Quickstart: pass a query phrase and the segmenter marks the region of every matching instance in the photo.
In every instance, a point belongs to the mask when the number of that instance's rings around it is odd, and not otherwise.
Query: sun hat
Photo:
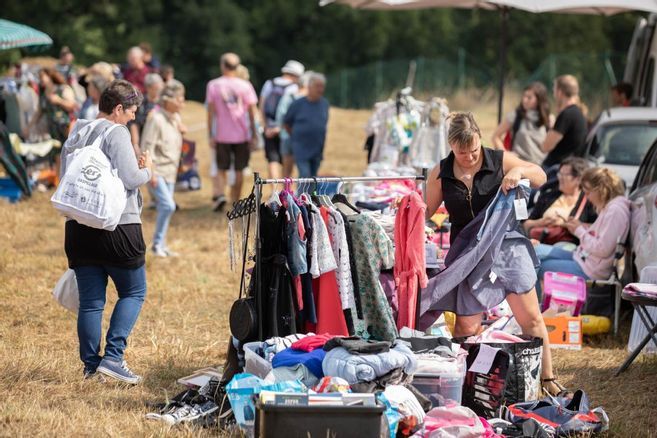
[[[293,60],[288,60],[281,70],[282,73],[293,75],[298,77],[302,75],[305,71],[305,67],[300,62]]]

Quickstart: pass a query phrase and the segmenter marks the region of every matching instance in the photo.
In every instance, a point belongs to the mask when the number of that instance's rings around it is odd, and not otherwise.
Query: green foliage
[[[336,73],[346,68],[371,64],[381,60],[419,58],[442,59],[451,64],[457,64],[459,48],[467,54],[467,62],[495,77],[498,70],[500,15],[495,11],[448,9],[390,12],[355,10],[338,4],[320,8],[316,0],[117,0],[78,1],[74,0],[22,0],[3,3],[3,17],[30,25],[49,34],[55,42],[49,53],[55,57],[62,45],[70,45],[79,63],[88,64],[101,60],[123,62],[127,48],[142,41],[149,41],[163,62],[174,65],[177,75],[187,86],[190,98],[203,99],[206,81],[218,75],[218,57],[227,50],[237,52],[250,70],[252,80],[258,87],[268,78],[276,75],[286,59],[295,58],[315,70]],[[581,53],[626,52],[638,14],[623,14],[612,17],[548,14],[537,15],[513,10],[509,19],[508,71],[510,79],[527,77],[550,55],[574,52]]]

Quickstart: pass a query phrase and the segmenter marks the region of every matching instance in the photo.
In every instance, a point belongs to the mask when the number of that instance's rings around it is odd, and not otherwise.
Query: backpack
[[[279,85],[274,81],[271,82],[272,86],[271,91],[268,95],[264,102],[264,109],[265,115],[268,120],[275,120],[277,108],[281,99],[285,93],[287,88],[294,84],[293,82],[289,83],[285,85]]]
[[[77,149],[67,158],[68,162],[66,172],[51,199],[53,206],[63,215],[89,227],[113,231],[116,227],[126,206],[127,196],[125,188],[115,169],[113,169],[108,158],[100,148],[103,139],[118,125],[113,124],[95,139],[93,144]],[[87,139],[98,123],[90,127]]]

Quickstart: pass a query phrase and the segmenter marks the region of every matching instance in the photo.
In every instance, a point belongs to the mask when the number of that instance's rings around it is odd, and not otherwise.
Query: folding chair
[[[657,296],[653,297],[637,296],[630,293],[624,290],[622,293],[622,298],[632,303],[643,324],[648,332],[644,338],[630,354],[620,368],[616,371],[615,376],[617,376],[627,369],[646,345],[652,339],[655,344],[657,344],[657,323],[652,318],[646,308],[646,306],[652,306],[657,307]]]
[[[619,273],[619,267],[620,261],[625,254],[626,244],[619,238],[616,245],[611,274],[608,280],[587,280],[587,291],[598,286],[614,286],[614,335],[617,335],[619,323],[621,302],[621,296],[623,288],[621,281],[621,276]]]

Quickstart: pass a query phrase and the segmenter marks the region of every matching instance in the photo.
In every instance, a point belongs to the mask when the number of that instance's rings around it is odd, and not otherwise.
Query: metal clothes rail
[[[421,186],[424,199],[426,203],[426,185],[428,169],[423,169],[421,175],[377,176],[341,177],[288,178],[282,179],[261,179],[259,173],[254,173],[254,182],[256,229],[256,239],[255,272],[256,277],[255,286],[255,293],[256,307],[258,315],[258,339],[263,340],[263,331],[262,316],[263,314],[262,301],[259,295],[261,288],[261,245],[262,245],[260,233],[260,205],[262,202],[262,186],[266,185],[283,184],[304,184],[311,183],[316,184],[334,182],[374,182],[400,180],[405,180],[422,181]],[[416,328],[419,321],[420,301],[421,295],[418,289],[417,299],[418,301],[416,308]]]

